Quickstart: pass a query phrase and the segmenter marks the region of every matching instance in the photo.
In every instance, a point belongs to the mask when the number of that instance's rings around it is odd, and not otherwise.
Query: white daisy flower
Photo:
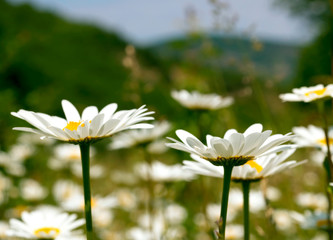
[[[272,218],[278,230],[279,230],[282,232],[288,233],[295,232],[296,228],[295,223],[296,225],[296,221],[294,217],[296,212],[282,209],[275,209],[272,213]]]
[[[279,96],[284,102],[288,101],[293,102],[309,102],[323,98],[328,97],[332,97],[333,93],[333,84],[330,84],[325,87],[321,84],[317,84],[319,85],[309,87],[293,88],[292,93],[280,94],[280,96]]]
[[[9,226],[7,222],[1,221],[0,222],[0,239],[7,239],[5,238],[6,236],[6,232],[9,230]]]
[[[22,198],[28,201],[36,201],[44,199],[48,194],[48,192],[46,188],[44,187],[38,182],[32,179],[24,179],[20,181],[20,190]]]
[[[21,216],[22,221],[15,219],[10,219],[10,229],[7,233],[8,236],[12,236],[25,238],[32,239],[51,239],[60,240],[71,239],[76,235],[78,235],[78,232],[73,230],[83,225],[85,221],[82,219],[77,219],[77,216],[74,214],[69,215],[69,214],[60,212],[52,209],[42,209],[29,212],[23,212]]]
[[[137,145],[149,143],[161,137],[168,132],[170,128],[170,124],[166,121],[162,121],[162,122],[151,123],[155,126],[151,129],[142,129],[132,130],[127,132],[121,133],[114,137],[113,136],[112,143],[110,144],[110,148],[113,149],[129,148]]]
[[[208,110],[214,110],[230,106],[234,101],[235,100],[231,97],[223,97],[219,95],[215,94],[202,94],[196,91],[191,92],[191,93],[185,90],[182,90],[178,91],[173,91],[171,92],[171,96],[183,106],[189,109]]]
[[[186,131],[182,130],[177,130],[176,133],[182,142],[176,140],[172,138],[168,138],[174,142],[172,143],[167,143],[167,146],[197,155],[217,166],[227,166],[225,165],[239,166],[247,163],[251,166],[260,169],[254,160],[259,157],[291,148],[291,145],[280,145],[288,141],[292,138],[289,133],[285,135],[277,134],[270,136],[273,131],[269,130],[262,132],[263,128],[261,124],[253,124],[243,133],[239,133],[234,129],[229,130],[225,133],[224,138],[216,137],[207,134],[207,146],[202,143],[199,139]]]
[[[235,218],[239,212],[243,211],[243,193],[240,189],[236,188],[230,189],[229,200],[228,213],[228,217],[227,221],[232,222]],[[251,212],[256,213],[265,209],[266,205],[264,197],[261,191],[257,190],[251,190],[250,193],[249,197],[250,201],[250,208],[249,208]],[[220,203],[216,204],[212,203],[207,205],[206,209],[206,213],[211,222],[216,222],[220,217],[220,213],[221,205]]]
[[[8,200],[8,194],[10,189],[12,189],[12,182],[10,178],[8,178],[5,176],[0,172],[0,205],[4,203],[4,202]]]
[[[262,179],[270,176],[290,168],[297,166],[303,162],[298,163],[295,161],[290,161],[284,162],[287,158],[295,152],[295,149],[289,149],[291,150],[286,150],[279,154],[274,153],[266,156],[259,157],[256,161],[255,169],[248,165],[244,165],[233,168],[231,179],[234,181],[246,181],[250,180],[254,181]],[[214,177],[223,178],[224,174],[223,166],[216,166],[194,154],[191,154],[191,158],[196,161],[183,161],[184,166],[183,168],[196,174],[210,176]]]
[[[184,207],[178,204],[177,204],[174,203],[167,206],[164,211],[165,219],[170,225],[180,225],[187,217],[188,216],[187,211]]]
[[[95,164],[95,163],[90,165],[90,178],[92,179],[96,179],[101,178],[105,176],[105,172],[106,172],[105,166],[104,166],[100,164]],[[82,172],[82,165],[79,163],[73,163],[70,167],[71,172],[77,177],[81,178],[83,177]]]
[[[327,147],[325,135],[324,131],[322,128],[314,126],[315,125],[310,125],[307,127],[294,127],[292,130],[295,135],[295,137],[293,140],[294,143],[301,147],[312,147],[319,148],[324,151],[326,152],[327,151]],[[333,147],[333,128],[330,128],[328,132],[329,141],[329,145]]]
[[[153,164],[142,163],[138,164],[134,167],[134,172],[140,177],[145,180],[150,179],[157,182],[177,181],[182,180],[189,180],[193,179],[195,175],[189,171],[184,172],[181,165],[180,164],[170,165],[166,165],[158,161],[155,161],[151,163]]]
[[[63,202],[67,201],[73,197],[73,196],[80,195],[81,197],[82,193],[82,187],[69,180],[59,180],[54,184],[53,189],[53,193],[54,197],[57,202]]]
[[[91,198],[92,217],[96,226],[101,228],[106,226],[110,224],[113,219],[113,215],[111,209],[118,206],[118,200],[116,196],[110,195],[103,197],[96,195]],[[62,209],[66,211],[75,212],[82,212],[84,209],[84,197],[81,191],[76,190],[75,186],[67,186],[68,188],[74,187],[70,193],[71,189],[69,189],[66,197],[64,190],[66,189],[62,189],[61,194],[61,198],[55,197]],[[66,187],[66,182],[62,182],[61,185],[55,186],[59,189],[62,187]],[[54,189],[55,195],[57,195],[56,191]]]
[[[55,116],[51,116],[46,114],[23,110],[10,113],[14,116],[25,120],[36,128],[17,127],[13,130],[17,130],[36,133],[42,136],[56,139],[67,142],[75,143],[90,142],[105,138],[125,129],[146,128],[151,128],[152,124],[140,123],[140,122],[153,119],[150,115],[154,112],[145,112],[148,110],[143,106],[138,109],[120,111],[116,112],[117,104],[113,103],[106,106],[99,112],[96,106],[90,106],[84,109],[81,116],[73,104],[66,100],[62,100],[62,105],[66,118],[66,119]]]
[[[229,224],[226,228],[225,239],[228,240],[236,240],[243,239],[244,235],[244,227],[242,225],[236,224]]]
[[[310,209],[316,211],[320,210],[321,211],[325,211],[326,208],[327,210],[328,205],[327,196],[321,193],[317,193],[303,192],[301,193],[299,193],[296,198],[296,202],[299,206]]]

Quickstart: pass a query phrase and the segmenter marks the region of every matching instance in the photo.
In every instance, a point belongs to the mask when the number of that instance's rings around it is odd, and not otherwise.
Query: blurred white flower
[[[322,165],[324,161],[327,156],[327,155],[324,151],[320,150],[315,150],[311,151],[309,155],[310,155],[309,159],[316,165],[320,167],[322,167]]]
[[[272,216],[274,222],[278,230],[282,231],[283,232],[295,232],[296,228],[295,227],[296,221],[294,217],[295,213],[292,211],[285,210],[281,209],[277,209],[273,211]]]
[[[154,112],[147,112],[147,109],[142,106],[141,108],[116,112],[117,104],[113,103],[106,106],[99,112],[96,106],[92,106],[86,107],[83,111],[81,116],[73,104],[66,100],[62,100],[62,105],[66,118],[66,119],[55,116],[51,116],[46,114],[23,110],[10,113],[14,116],[23,119],[35,127],[36,128],[19,127],[13,128],[16,130],[35,133],[43,137],[47,137],[73,143],[89,142],[108,137],[116,133],[126,129],[145,128],[151,128],[152,124],[140,123],[140,122],[153,119],[150,115]]]
[[[55,185],[54,190],[54,194],[55,198],[63,210],[74,212],[80,212],[84,210],[84,197],[80,187],[77,185],[69,181],[58,181]],[[94,222],[96,226],[101,228],[106,226],[110,224],[113,219],[113,215],[110,210],[118,205],[118,200],[116,196],[111,195],[103,197],[96,195],[97,196],[92,196],[91,201],[92,215]]]
[[[38,182],[32,179],[24,179],[20,181],[20,190],[22,198],[28,201],[36,201],[44,199],[48,194],[48,192],[46,188],[44,187]]]
[[[298,163],[295,161],[290,161],[284,162],[288,157],[294,153],[295,149],[286,150],[279,154],[274,153],[266,156],[258,157],[256,163],[263,169],[259,172],[248,165],[239,166],[233,168],[232,175],[231,179],[235,181],[253,180],[254,181],[262,179],[270,176],[285,170],[285,169],[289,169],[299,165],[305,161]],[[187,170],[197,174],[215,177],[223,178],[224,174],[223,166],[216,166],[209,162],[197,156],[198,155],[191,154],[191,158],[196,161],[183,161],[184,166],[183,168]]]
[[[20,134],[17,140],[20,143],[30,145],[46,145],[48,146],[53,144],[54,142],[55,144],[55,140],[50,138],[42,140],[38,135],[30,133],[23,133],[21,134]]]
[[[147,146],[147,149],[150,154],[160,154],[164,153],[169,149],[166,147],[166,143],[167,143],[165,139],[160,139],[162,140],[158,140],[151,143]]]
[[[138,226],[131,229],[127,231],[127,239],[132,240],[154,240],[161,239],[170,240],[183,239],[186,234],[186,229],[180,225],[179,225],[184,219],[187,215],[185,209],[178,205],[169,205],[170,209],[163,212],[162,210],[158,211],[151,215],[145,214],[140,215],[137,219]],[[176,212],[172,213],[168,211],[175,210]],[[178,212],[181,216],[175,216]]]
[[[111,144],[108,146],[112,149],[117,149],[135,147],[133,146],[150,143],[156,140],[164,135],[169,131],[170,127],[170,123],[166,121],[161,121],[163,122],[158,122],[152,123],[154,126],[154,128],[148,129],[141,129],[133,130],[121,133],[113,137],[112,140]]]
[[[54,157],[53,157],[49,160],[48,165],[51,169],[56,170],[61,169],[74,163],[74,164],[77,163],[81,164],[81,155],[79,146],[76,145],[60,144],[54,148]],[[90,160],[95,154],[95,148],[91,147],[90,150]]]
[[[0,172],[0,205],[5,202],[8,198],[8,192],[11,188],[12,187],[12,183],[11,179],[5,176]]]
[[[166,165],[158,161],[155,161],[151,163],[153,164],[141,163],[137,164],[134,168],[134,172],[141,178],[145,180],[151,179],[152,180],[158,182],[177,181],[181,180],[185,180],[187,181],[193,179],[195,175],[189,171],[185,171],[183,170],[181,165],[180,164],[170,165]]]
[[[282,195],[281,191],[277,188],[270,186],[266,189],[266,197],[271,201],[276,201],[280,199]]]
[[[220,218],[220,214],[221,204],[213,203],[209,203],[206,207],[206,215],[208,218],[209,222],[212,227],[216,227],[216,223],[219,219]],[[233,197],[234,195],[230,197],[234,200],[231,201],[230,199],[230,204],[232,201],[232,204],[228,207],[227,212],[228,217],[227,220],[228,223],[232,222],[235,219],[240,208],[242,208],[242,202],[237,201],[239,200],[242,200],[242,195],[236,197],[239,197],[236,199]],[[239,206],[235,207],[235,206],[238,202],[239,204]],[[229,192],[231,193],[234,191],[232,190]]]
[[[120,208],[122,208],[126,210],[131,210],[137,206],[137,202],[138,200],[136,195],[133,191],[133,190],[123,188],[119,188],[114,193],[117,198],[118,203]]]
[[[105,166],[98,164],[91,164],[90,167],[90,178],[93,179],[101,178],[101,177],[105,176]],[[73,163],[70,168],[72,173],[76,176],[82,178],[82,167],[81,163],[77,162],[79,163]]]
[[[31,145],[25,144],[16,144],[12,146],[8,152],[0,152],[0,166],[2,166],[5,168],[6,172],[12,175],[17,176],[23,176],[25,173],[25,168],[23,164],[25,160],[31,156],[35,151],[35,147]]]
[[[137,176],[135,176],[132,172],[128,172],[120,170],[116,169],[118,170],[112,172],[110,175],[112,181],[116,183],[130,185],[135,185],[137,182],[138,181]]]
[[[142,239],[149,240],[162,239],[162,237],[166,229],[166,224],[162,213],[160,212],[153,215],[152,216],[148,214],[144,214],[138,217],[137,221],[139,225],[138,227],[133,228],[128,231],[128,239],[139,240],[144,240]]]
[[[244,233],[244,227],[242,225],[234,224],[230,224],[226,226],[226,230],[225,235],[226,240],[236,240],[243,239]]]
[[[305,87],[297,88],[292,89],[292,93],[280,94],[280,98],[285,102],[287,101],[294,102],[309,102],[327,97],[332,97],[333,93],[333,84],[330,84],[325,87],[321,84],[317,84],[319,85],[309,87]]]
[[[327,212],[317,211],[305,211],[304,214],[298,214],[296,219],[295,217],[295,219],[301,226],[304,229],[319,229],[327,231],[328,229],[328,219]],[[333,213],[333,211],[332,210],[331,213],[331,217]],[[332,223],[332,218],[331,221]]]
[[[249,198],[250,206],[250,211],[254,213],[264,210],[266,206],[264,198],[262,192],[257,190],[252,190],[251,189]],[[241,190],[239,189],[231,189],[229,194],[230,208],[236,210],[234,211],[239,211],[243,209],[243,194]]]
[[[315,125],[310,125],[307,127],[294,127],[292,130],[296,137],[291,140],[296,144],[301,147],[313,147],[318,148],[326,152],[327,150],[326,140],[324,131],[322,128],[314,126]],[[333,128],[330,128],[328,132],[329,141],[329,145],[333,147]]]
[[[7,222],[1,221],[0,222],[0,239],[6,239],[5,236],[6,238],[6,233],[9,229],[9,224],[5,223]]]
[[[73,197],[74,196],[81,195],[82,193],[82,187],[69,180],[59,180],[54,184],[53,189],[53,195],[56,201],[59,203],[67,201]]]
[[[194,154],[218,166],[222,166],[226,164],[236,166],[242,165],[246,163],[260,172],[261,168],[254,160],[259,157],[291,148],[291,145],[280,145],[292,139],[291,138],[290,134],[283,135],[277,134],[270,136],[272,132],[269,130],[262,132],[263,128],[261,124],[253,124],[243,133],[239,133],[234,129],[229,130],[225,133],[224,138],[216,137],[207,134],[207,146],[202,143],[201,141],[191,134],[183,130],[177,130],[176,133],[182,142],[169,138],[174,142],[166,144],[169,147]]]
[[[223,97],[219,95],[215,94],[202,94],[196,91],[191,92],[191,93],[185,90],[182,90],[178,91],[173,91],[171,92],[171,96],[183,106],[189,109],[208,110],[214,110],[230,106],[234,101],[235,100],[231,97]]]
[[[35,151],[35,147],[31,146],[33,145],[23,144],[14,144],[10,149],[9,154],[12,161],[15,161],[22,162],[32,155]]]
[[[239,212],[242,211],[243,207],[243,194],[241,190],[235,188],[230,190],[229,197],[229,203],[227,211],[228,218],[227,219],[228,222],[232,222],[236,217]],[[264,198],[261,192],[256,190],[252,190],[251,192],[250,190],[250,211],[254,213],[264,210],[266,206]],[[213,222],[214,226],[216,222],[220,218],[220,214],[221,204],[217,204],[211,203],[207,205],[206,210],[207,217],[209,218],[211,225]]]
[[[174,225],[178,225],[182,223],[186,218],[187,217],[187,213],[186,209],[182,206],[178,204],[171,204],[167,206],[164,211],[165,218],[168,223],[169,224]]]
[[[72,231],[84,224],[84,219],[78,219],[74,214],[70,215],[66,213],[62,213],[54,210],[48,209],[44,209],[42,210],[37,210],[30,212],[23,212],[21,218],[22,216],[22,221],[15,219],[10,219],[10,230],[7,231],[7,235],[32,239],[50,239],[61,240],[74,239],[75,235],[77,235],[80,233]]]
[[[315,210],[323,211],[328,208],[328,203],[327,198],[324,194],[320,193],[316,193],[304,192],[303,193],[299,193],[296,197],[296,203],[300,206],[312,210],[317,211]]]

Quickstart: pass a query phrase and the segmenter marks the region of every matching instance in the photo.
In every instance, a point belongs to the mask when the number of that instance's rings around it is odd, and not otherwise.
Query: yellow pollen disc
[[[60,229],[52,227],[43,227],[45,228],[41,228],[34,231],[34,234],[38,237],[50,237],[55,239],[59,234],[60,233]]]
[[[326,90],[326,88],[324,88],[322,89],[316,90],[307,92],[306,94],[305,92],[305,96],[309,97],[310,95],[315,94],[319,96],[324,94]]]
[[[263,169],[263,167],[261,166],[253,160],[251,160],[246,163],[247,164],[251,167],[256,169],[259,174]]]
[[[78,126],[82,125],[80,126],[84,127],[84,124],[81,125],[82,121],[76,122],[71,121],[66,125],[67,126],[62,129],[64,130],[66,128],[70,130],[71,131],[77,130]]]
[[[324,138],[322,139],[318,139],[317,142],[318,143],[322,145],[326,145],[326,139]],[[332,145],[333,143],[333,138],[329,138],[329,144]]]

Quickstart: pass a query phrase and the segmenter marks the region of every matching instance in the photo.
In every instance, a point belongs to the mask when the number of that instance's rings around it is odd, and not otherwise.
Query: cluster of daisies
[[[53,156],[47,164],[52,169],[69,168],[77,177],[82,177],[81,166],[81,156],[77,145],[92,144],[102,139],[112,137],[112,141],[108,148],[112,150],[140,146],[149,154],[164,153],[167,147],[190,153],[191,160],[184,160],[183,164],[169,165],[150,159],[134,166],[133,171],[137,177],[146,182],[164,182],[184,180],[189,181],[195,179],[197,175],[202,175],[225,179],[229,168],[232,169],[230,180],[236,182],[256,182],[285,170],[292,168],[304,163],[304,161],[285,161],[300,147],[316,147],[325,155],[333,143],[333,131],[329,130],[327,134],[322,128],[311,125],[307,127],[294,127],[293,133],[281,134],[272,134],[272,130],[265,130],[261,123],[250,125],[243,133],[233,129],[226,131],[223,137],[206,135],[205,141],[184,130],[177,130],[176,134],[179,140],[170,137],[168,142],[161,138],[170,130],[171,126],[167,121],[145,123],[154,119],[151,112],[144,106],[137,109],[117,111],[117,104],[113,103],[106,106],[100,111],[94,106],[85,107],[81,115],[70,101],[62,100],[62,107],[66,118],[23,110],[11,114],[26,121],[34,127],[18,127],[13,129],[39,135],[43,141],[58,140],[67,143],[56,146]],[[65,181],[59,181],[54,186],[55,197],[62,210],[49,207],[38,208],[30,212],[22,211],[21,220],[15,219],[10,220],[6,236],[30,239],[86,239],[83,231],[78,229],[85,224],[85,220],[67,212],[83,212],[84,206],[82,187]],[[140,227],[130,228],[125,237],[129,239],[162,239],[180,239],[185,236],[184,229],[179,229],[179,225],[187,216],[186,208],[175,204],[170,205],[157,211],[142,214],[138,220]],[[171,96],[183,106],[192,110],[217,110],[234,104],[233,98],[182,90],[172,92]],[[112,194],[106,197],[91,196],[92,213],[95,224],[102,226],[108,220],[113,221],[109,210],[121,206],[130,209],[138,204],[128,199],[121,201],[119,196]],[[320,101],[333,96],[333,85],[318,85],[313,87],[294,89],[293,93],[283,94],[279,97],[284,101],[300,101],[305,102]],[[23,148],[18,151],[0,152],[0,163],[9,174],[23,176],[26,172],[22,161],[35,151],[34,147],[14,146]],[[222,218],[226,225],[233,217],[233,209],[242,208],[242,204],[234,204],[242,197],[233,197],[233,189],[230,194],[228,213],[229,219],[222,215],[224,205],[207,204],[205,216],[215,220]],[[48,195],[47,190],[40,187],[36,181],[32,180],[21,183],[28,199],[37,194],[42,200]],[[230,226],[227,231],[219,226],[218,235],[222,239],[237,239],[247,234],[240,225]],[[317,199],[323,199],[320,207],[328,208],[327,200],[322,196],[304,194],[298,197],[298,204],[306,206],[318,205]],[[254,191],[250,194],[250,208],[252,212],[265,205],[265,199],[261,197],[253,197]],[[91,178],[98,177],[107,174],[102,166],[93,163],[90,167]],[[276,223],[282,229],[286,221],[283,213],[273,215]],[[293,216],[292,220],[307,225],[306,216],[286,213]],[[120,173],[114,176],[114,180],[131,181],[132,176]],[[2,197],[1,193],[7,191],[11,183],[7,177],[0,175],[8,184],[3,184],[7,189],[0,189],[0,202]],[[116,239],[114,235],[106,233],[103,239]],[[94,155],[96,150],[91,147],[90,156]],[[195,221],[200,225],[202,218],[197,217]],[[225,201],[228,207],[229,191]],[[40,189],[32,192],[28,189]]]

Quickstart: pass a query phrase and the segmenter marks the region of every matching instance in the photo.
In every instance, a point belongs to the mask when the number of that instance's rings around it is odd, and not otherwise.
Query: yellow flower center
[[[45,228],[41,228],[34,231],[34,234],[39,238],[44,238],[46,237],[55,239],[60,233],[60,229],[53,227],[43,227]]]
[[[326,92],[326,88],[324,88],[322,89],[316,90],[307,92],[306,94],[305,92],[305,96],[309,97],[309,96],[314,94],[318,96],[322,95]]]
[[[322,145],[325,145],[326,147],[326,139],[324,138],[322,139],[318,139],[317,142],[318,143]],[[329,144],[332,145],[333,143],[333,138],[329,138]]]
[[[258,173],[260,173],[263,169],[263,167],[261,166],[253,160],[251,160],[246,163],[246,165],[247,163],[250,167],[255,168]]]
[[[80,125],[83,127],[84,127],[84,124],[81,125],[82,122],[83,121],[75,122],[71,121],[66,125],[67,126],[62,129],[64,130],[66,128],[70,130],[71,131],[77,130],[77,129]]]

